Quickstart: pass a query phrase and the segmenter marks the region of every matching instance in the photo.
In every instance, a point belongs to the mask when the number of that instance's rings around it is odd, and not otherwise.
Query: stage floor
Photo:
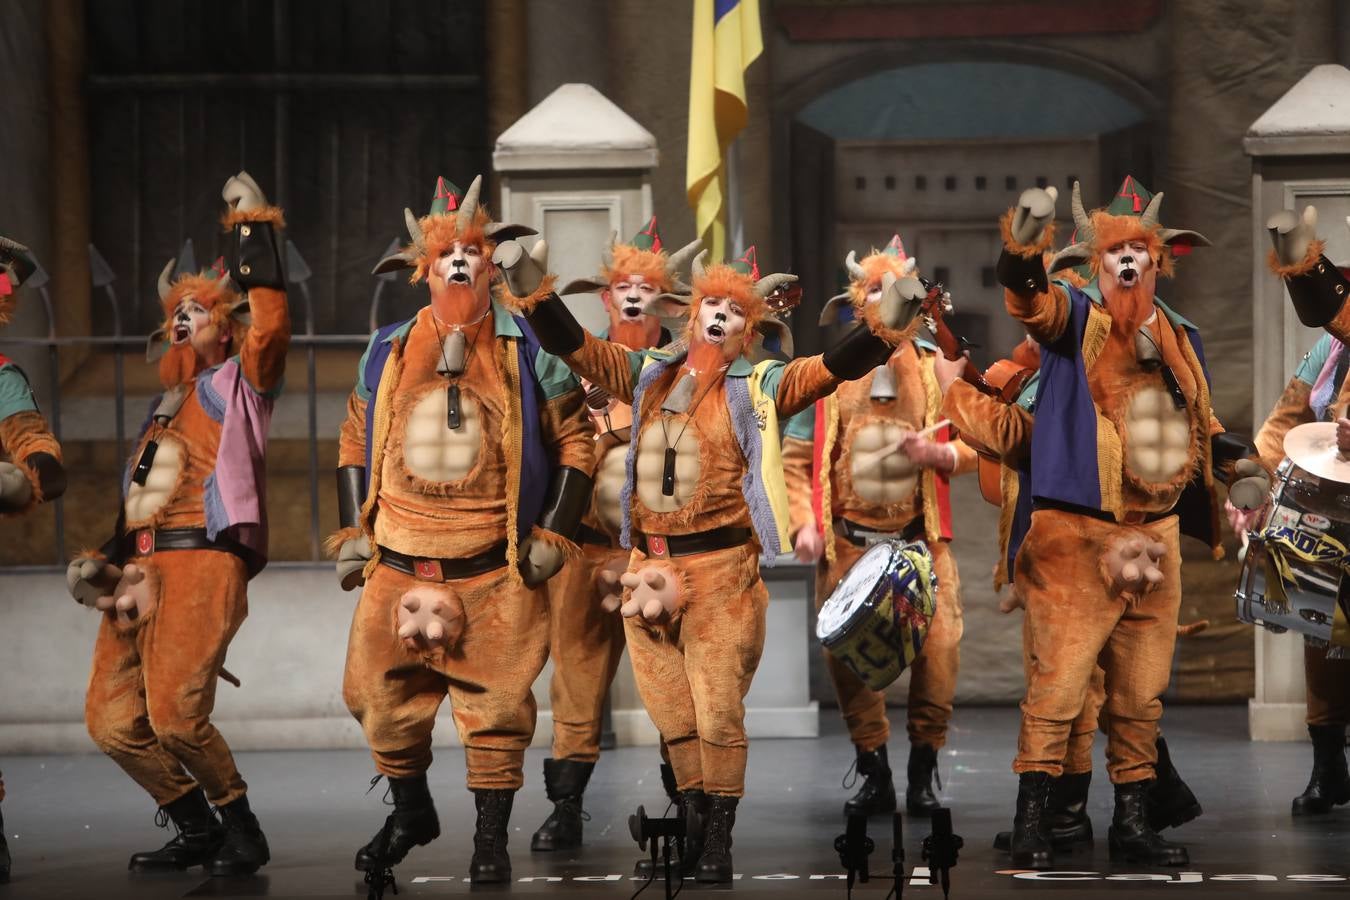
[[[1246,737],[1246,709],[1239,707],[1172,707],[1163,722],[1175,761],[1205,807],[1205,814],[1175,834],[1190,847],[1191,865],[1181,872],[1110,864],[1105,850],[1112,795],[1101,771],[1102,737],[1090,809],[1099,838],[1094,849],[1058,859],[1056,871],[1032,880],[1016,876],[990,845],[995,831],[1009,827],[1017,783],[1009,768],[1017,721],[1015,709],[958,708],[953,735],[941,758],[942,794],[967,845],[952,876],[953,897],[972,898],[1044,890],[1077,897],[1091,890],[1119,898],[1177,892],[1163,880],[1201,894],[1343,892],[1350,886],[1350,806],[1315,822],[1292,821],[1289,801],[1306,783],[1312,755],[1309,744],[1253,744]],[[16,869],[12,883],[0,886],[0,900],[13,898],[364,897],[365,888],[350,859],[383,821],[382,786],[365,793],[373,770],[368,755],[358,752],[241,753],[239,763],[272,848],[273,862],[252,879],[207,879],[197,871],[164,877],[129,876],[124,866],[130,852],[159,846],[170,834],[154,827],[151,803],[112,763],[100,755],[8,758],[2,762],[8,793],[2,809]],[[761,741],[752,744],[748,791],[734,831],[737,882],[717,889],[777,897],[845,895],[833,840],[843,829],[841,780],[852,752],[833,711],[825,710],[820,739]],[[638,851],[628,835],[627,818],[640,802],[658,813],[663,808],[655,748],[625,748],[604,755],[587,792],[586,846],[570,854],[531,854],[527,841],[549,810],[542,787],[542,750],[527,753],[527,787],[517,795],[510,836],[515,883],[473,892],[627,898],[641,885],[630,877]],[[436,843],[414,850],[397,871],[399,897],[466,894],[473,818],[459,750],[440,751],[430,777],[444,832]],[[878,845],[870,860],[874,872],[890,874],[890,820],[874,819],[869,828]],[[906,818],[906,854],[912,874],[928,823]],[[921,873],[907,880],[905,893],[938,897]],[[881,899],[892,883],[876,878],[855,892]],[[893,764],[904,773],[904,738],[891,741]],[[649,900],[665,894],[659,881],[642,895]],[[689,882],[684,890],[710,890]]]

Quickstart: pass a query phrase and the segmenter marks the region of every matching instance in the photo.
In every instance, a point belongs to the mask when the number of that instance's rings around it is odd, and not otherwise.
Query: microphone
[[[847,816],[846,832],[835,838],[834,847],[839,854],[841,865],[847,870],[847,888],[850,893],[855,882],[867,883],[870,879],[867,857],[875,849],[874,841],[866,835],[867,819],[865,815],[853,814]]]

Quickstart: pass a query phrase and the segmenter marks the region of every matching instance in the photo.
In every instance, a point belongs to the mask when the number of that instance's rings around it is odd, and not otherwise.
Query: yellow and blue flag
[[[744,71],[762,53],[763,45],[760,24],[759,0],[694,0],[686,180],[688,202],[695,211],[697,232],[715,262],[725,257],[725,150],[745,124],[748,118]]]

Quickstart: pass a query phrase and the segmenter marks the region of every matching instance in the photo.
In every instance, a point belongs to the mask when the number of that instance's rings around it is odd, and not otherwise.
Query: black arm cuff
[[[233,280],[246,291],[255,287],[284,290],[284,281],[281,260],[274,230],[271,222],[261,221],[235,223],[230,251],[230,270]]]
[[[894,347],[872,333],[864,324],[858,324],[823,354],[822,361],[829,372],[842,380],[850,381],[860,378],[878,366],[886,362],[894,351]]]
[[[1286,278],[1285,282],[1298,317],[1305,326],[1317,328],[1323,327],[1335,318],[1350,295],[1350,284],[1341,274],[1338,268],[1322,255],[1315,266],[1304,274]]]
[[[337,468],[336,474],[339,511],[339,524],[340,528],[360,527],[360,511],[364,503],[366,491],[366,470],[364,466],[350,465]]]
[[[563,466],[558,468],[552,480],[543,511],[538,522],[539,527],[553,532],[571,540],[575,540],[583,516],[590,504],[592,492],[592,478],[580,470],[569,466]]]
[[[1048,288],[1048,279],[1042,258],[1039,254],[1034,256],[1023,256],[1012,253],[1005,247],[1001,252],[996,267],[996,276],[1000,284],[1007,289],[1019,294],[1044,293]]]
[[[1211,469],[1215,479],[1227,483],[1233,464],[1240,460],[1256,456],[1258,451],[1254,444],[1248,438],[1236,433],[1224,431],[1211,436]]]
[[[576,352],[584,343],[585,331],[556,293],[550,293],[527,314],[526,318],[545,351],[560,357]]]
[[[50,454],[43,452],[37,452],[28,456],[24,461],[27,468],[36,474],[42,496],[44,501],[52,501],[63,495],[67,486],[66,474],[60,461]]]

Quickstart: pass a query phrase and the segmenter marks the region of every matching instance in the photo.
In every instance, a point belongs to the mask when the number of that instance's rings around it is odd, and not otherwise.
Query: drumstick
[[[925,437],[951,424],[950,419],[945,419],[916,433],[904,437],[864,456],[860,457],[854,468],[855,472],[865,471],[873,467],[900,448],[903,443],[911,437]]]

